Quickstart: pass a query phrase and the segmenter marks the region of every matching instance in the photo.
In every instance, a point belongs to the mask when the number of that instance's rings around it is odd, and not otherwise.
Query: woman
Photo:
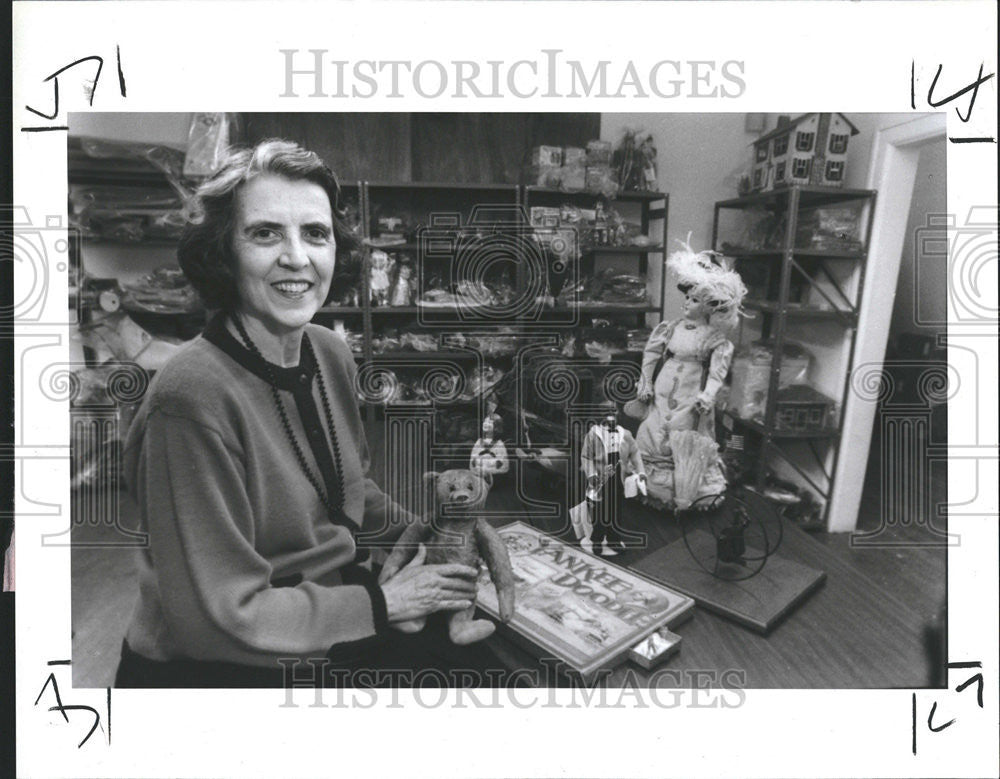
[[[637,432],[636,441],[647,470],[647,487],[651,501],[672,508],[676,502],[674,454],[670,444],[670,432],[696,430],[714,441],[714,404],[729,369],[734,348],[726,333],[735,323],[746,291],[738,274],[717,265],[711,253],[694,253],[685,243],[685,250],[670,255],[667,265],[678,276],[678,287],[685,296],[680,319],[661,322],[652,332],[645,347],[636,399],[647,405],[646,415]],[[716,453],[705,469],[697,491],[698,498],[721,494],[727,485]]]
[[[390,662],[392,624],[438,612],[465,609],[473,603],[476,570],[462,565],[422,566],[423,555],[379,587],[355,538],[362,525],[384,528],[388,516],[407,518],[366,476],[368,452],[355,398],[353,357],[344,340],[328,329],[309,324],[327,296],[338,255],[353,245],[343,224],[337,180],[316,155],[288,142],[274,140],[232,154],[197,193],[196,216],[178,247],[181,266],[206,303],[219,311],[201,336],[190,342],[158,373],[131,428],[125,448],[125,478],[138,503],[149,542],[140,559],[140,598],[126,637],[117,682],[120,686],[267,686],[283,684],[281,659],[327,657],[338,667],[353,670]]]

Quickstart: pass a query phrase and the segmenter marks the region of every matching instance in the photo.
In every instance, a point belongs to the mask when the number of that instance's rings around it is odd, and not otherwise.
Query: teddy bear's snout
[[[465,503],[469,502],[471,496],[465,493],[461,493],[452,496],[451,501],[454,503]]]

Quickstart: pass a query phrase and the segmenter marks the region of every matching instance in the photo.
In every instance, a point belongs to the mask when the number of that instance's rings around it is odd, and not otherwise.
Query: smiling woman
[[[281,686],[290,662],[325,658],[335,668],[353,671],[392,667],[441,664],[437,654],[425,659],[411,643],[402,654],[393,626],[437,612],[467,609],[474,601],[476,569],[460,564],[421,565],[423,555],[379,585],[371,571],[368,553],[354,539],[361,527],[401,529],[410,517],[367,478],[368,451],[355,397],[355,363],[345,341],[328,329],[309,324],[328,294],[338,254],[354,245],[342,224],[337,179],[316,155],[289,142],[269,140],[252,149],[233,152],[197,195],[192,219],[178,249],[181,266],[207,304],[219,310],[202,335],[188,344],[157,374],[129,432],[124,451],[125,480],[139,506],[149,545],[139,554],[140,596],[124,645],[116,685],[151,687]],[[455,660],[467,667],[477,661],[469,657]]]

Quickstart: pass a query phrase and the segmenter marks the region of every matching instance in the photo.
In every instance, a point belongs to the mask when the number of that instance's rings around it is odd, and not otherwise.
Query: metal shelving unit
[[[825,501],[824,522],[837,471],[844,406],[853,364],[858,318],[876,197],[876,191],[808,186],[792,186],[717,202],[714,209],[712,245],[714,249],[737,260],[738,266],[745,263],[766,263],[766,297],[747,298],[743,306],[762,315],[762,337],[770,340],[773,350],[769,376],[767,399],[763,419],[743,419],[727,411],[724,415],[731,425],[759,438],[761,455],[755,466],[755,481],[759,490],[764,487],[769,461],[773,456],[782,459]],[[776,425],[778,392],[783,350],[792,322],[832,322],[845,329],[844,337],[849,342],[840,397],[836,399],[840,408],[835,428],[803,431],[782,429]],[[860,231],[864,236],[861,250],[797,247],[799,220],[803,209],[826,206],[840,206],[852,203],[861,204]],[[780,245],[766,248],[720,245],[720,214],[727,210],[746,211],[762,209],[785,221]],[[796,276],[823,301],[819,306],[791,300],[791,284]],[[788,444],[805,444],[816,469],[810,473],[799,459],[788,452]],[[841,284],[831,270],[830,263],[850,264],[850,285]],[[828,289],[818,284],[821,279]],[[853,295],[846,287],[854,287]]]

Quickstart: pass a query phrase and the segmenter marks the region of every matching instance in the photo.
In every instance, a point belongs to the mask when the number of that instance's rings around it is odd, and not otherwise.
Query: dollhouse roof
[[[752,142],[755,145],[766,142],[774,138],[789,132],[806,119],[815,115],[815,113],[805,113],[789,121],[787,124],[781,125]],[[851,136],[859,134],[858,128],[842,113],[835,114],[840,117],[851,129]]]

